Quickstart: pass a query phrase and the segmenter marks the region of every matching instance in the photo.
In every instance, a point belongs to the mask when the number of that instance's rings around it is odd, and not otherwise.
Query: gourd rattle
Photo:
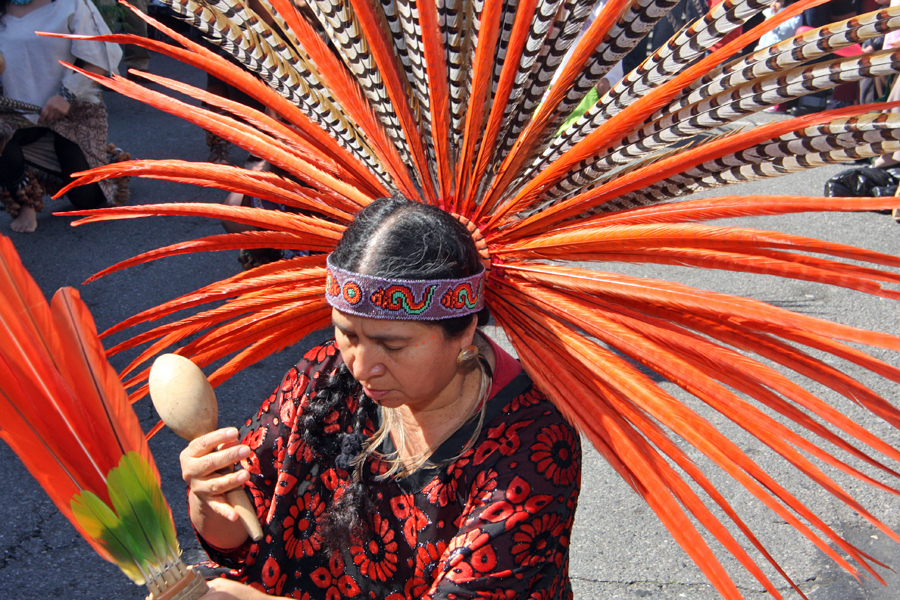
[[[191,360],[177,354],[165,354],[157,358],[152,365],[149,376],[149,390],[153,404],[162,420],[171,430],[188,442],[218,428],[218,409],[216,395],[206,376]],[[239,488],[227,492],[226,497],[239,516],[240,520],[253,540],[257,541],[262,538],[262,531],[253,506],[244,490]]]

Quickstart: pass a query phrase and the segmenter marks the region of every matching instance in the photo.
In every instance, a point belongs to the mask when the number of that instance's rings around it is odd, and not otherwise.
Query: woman
[[[53,193],[72,180],[71,174],[107,163],[107,115],[98,87],[86,77],[63,66],[61,60],[99,74],[115,72],[122,52],[116,44],[37,36],[36,32],[88,35],[108,34],[109,30],[91,0],[0,0],[0,52],[5,56],[6,68],[0,77],[4,96],[42,107],[39,114],[0,113],[0,199],[13,217],[11,228],[18,232],[34,232],[37,226],[36,211],[41,210],[43,193]],[[123,182],[101,182],[70,190],[67,195],[76,208],[96,208],[107,202],[125,203],[128,191]]]
[[[400,198],[376,200],[356,217],[329,258],[328,300],[331,305],[336,339],[309,351],[241,431],[222,429],[195,440],[182,452],[182,471],[189,488],[190,517],[213,561],[234,569],[227,580],[213,580],[211,599],[253,599],[272,595],[296,598],[444,598],[481,596],[501,598],[569,598],[568,544],[579,489],[580,449],[577,433],[531,383],[516,361],[476,329],[486,321],[481,284],[485,275],[472,235],[447,212]],[[222,494],[243,484],[253,497],[264,531],[263,541],[252,544]],[[225,476],[218,472],[240,461],[246,468]]]

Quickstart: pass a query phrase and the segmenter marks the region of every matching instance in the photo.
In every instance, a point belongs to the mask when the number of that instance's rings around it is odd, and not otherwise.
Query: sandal
[[[116,189],[114,194],[109,203],[116,206],[125,206],[130,200],[130,176],[121,176],[113,179]],[[113,144],[108,144],[107,151],[108,164],[116,163],[131,160],[131,154],[124,151]]]

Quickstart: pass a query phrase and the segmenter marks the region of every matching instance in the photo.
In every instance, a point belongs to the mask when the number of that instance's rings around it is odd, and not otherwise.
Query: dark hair
[[[475,274],[481,269],[480,257],[471,234],[458,220],[448,213],[433,206],[410,201],[400,195],[377,200],[360,212],[346,230],[331,256],[332,263],[339,268],[359,273],[391,279],[419,280],[460,278]],[[448,337],[456,338],[471,324],[472,316],[464,316],[433,322],[443,328]],[[490,314],[485,310],[478,314],[479,325],[486,325]]]
[[[400,195],[376,200],[360,212],[348,227],[331,256],[332,263],[341,269],[385,278],[416,280],[459,278],[477,273],[481,268],[480,258],[472,236],[462,224],[447,212],[432,206],[410,201]],[[378,408],[366,395],[343,364],[318,390],[305,415],[303,439],[313,450],[323,456],[334,457],[337,467],[353,472],[352,482],[335,502],[323,523],[322,535],[326,545],[334,550],[345,547],[351,537],[365,539],[370,535],[373,506],[366,483],[368,473],[364,463],[353,460],[362,453],[367,438],[362,433],[367,422],[374,422]],[[351,420],[351,432],[335,436],[324,434],[325,416],[352,394],[360,403]],[[442,328],[447,337],[458,338],[470,326],[475,314],[432,322]],[[486,308],[477,314],[478,326],[488,323],[489,313]]]

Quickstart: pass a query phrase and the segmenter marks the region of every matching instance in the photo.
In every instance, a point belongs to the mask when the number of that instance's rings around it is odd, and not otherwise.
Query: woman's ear
[[[472,319],[470,323],[465,330],[461,338],[461,341],[464,342],[460,347],[464,348],[474,343],[475,334],[477,330],[478,321],[477,314],[474,314]]]

